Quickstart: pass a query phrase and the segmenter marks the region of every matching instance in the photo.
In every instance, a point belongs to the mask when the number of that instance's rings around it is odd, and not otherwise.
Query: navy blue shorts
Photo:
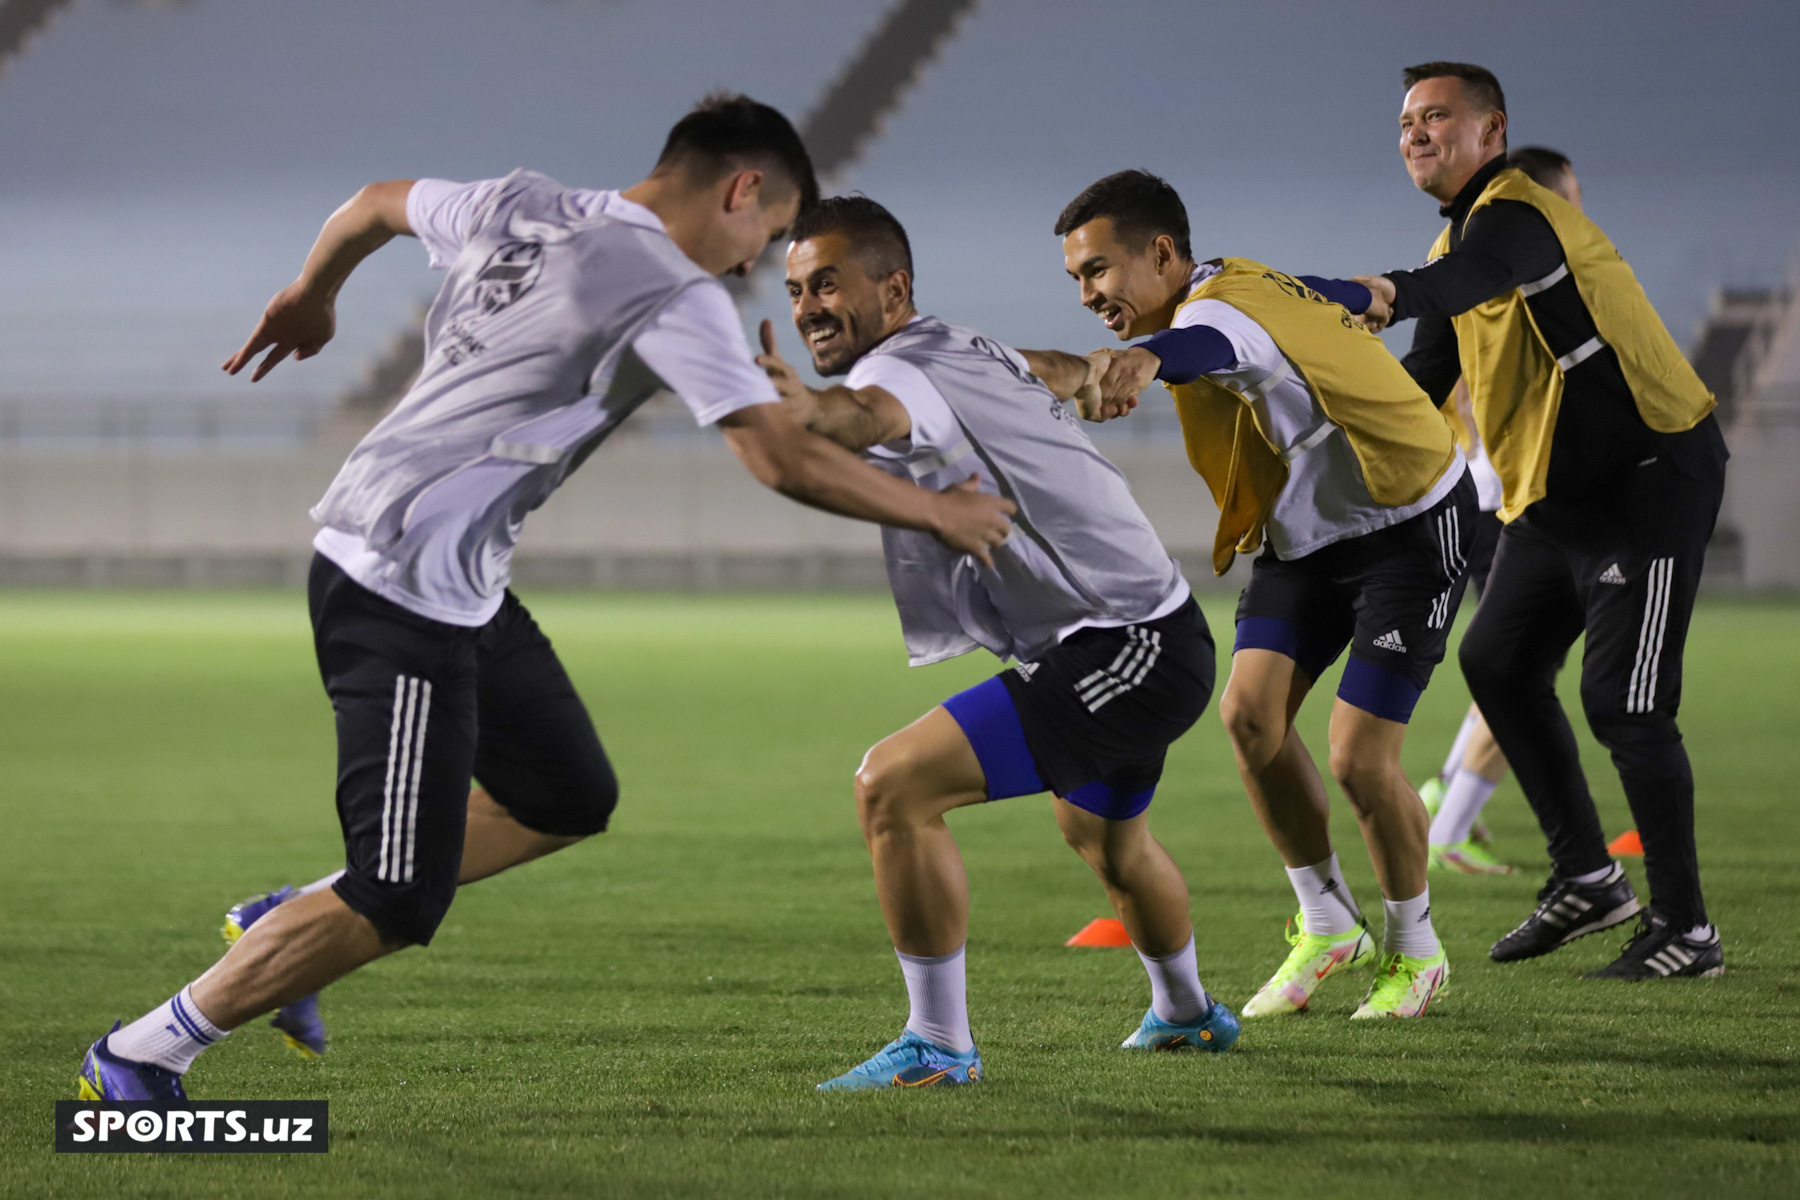
[[[1349,645],[1350,653],[1337,696],[1376,716],[1405,724],[1437,665],[1443,659],[1467,575],[1469,553],[1480,518],[1473,482],[1466,473],[1439,503],[1409,519],[1371,533],[1333,543],[1300,558],[1283,561],[1268,548],[1253,562],[1251,579],[1238,604],[1235,649],[1269,649],[1294,659],[1300,671],[1315,682]]]
[[[966,734],[984,770],[990,801],[1051,791],[1106,820],[1127,820],[1147,809],[1161,776],[1167,747],[1197,722],[1212,694],[1216,669],[1215,645],[1197,604],[1192,599],[1164,618],[1131,626],[1077,631],[1034,662],[1021,663],[943,703]]]

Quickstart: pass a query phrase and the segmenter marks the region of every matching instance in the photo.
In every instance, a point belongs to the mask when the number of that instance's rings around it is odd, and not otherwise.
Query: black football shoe
[[[1585,884],[1561,878],[1553,873],[1538,894],[1538,906],[1522,923],[1490,948],[1490,958],[1497,962],[1517,961],[1544,955],[1576,939],[1618,925],[1639,912],[1641,905],[1622,868],[1615,862],[1610,875],[1597,883]]]
[[[1707,939],[1696,940],[1677,930],[1663,917],[1650,911],[1641,912],[1637,931],[1625,944],[1619,957],[1605,967],[1586,973],[1585,978],[1636,981],[1678,977],[1716,977],[1725,973],[1722,943],[1717,928],[1711,928]]]

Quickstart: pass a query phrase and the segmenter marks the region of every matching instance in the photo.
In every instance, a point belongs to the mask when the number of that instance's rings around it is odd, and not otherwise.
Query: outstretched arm
[[[1019,350],[1033,375],[1061,400],[1073,400],[1082,418],[1096,423],[1127,414],[1138,403],[1135,395],[1111,402],[1103,401],[1101,382],[1110,361],[1109,351],[1097,350],[1084,357],[1053,350]]]
[[[910,414],[900,401],[884,389],[874,386],[855,389],[843,386],[814,389],[805,384],[793,367],[785,362],[777,347],[772,321],[764,319],[759,331],[763,352],[755,361],[768,375],[782,401],[782,408],[796,423],[850,451],[860,453],[869,447],[908,436],[912,429]]]
[[[222,365],[226,372],[235,375],[266,348],[269,352],[252,372],[252,383],[259,380],[290,355],[299,361],[316,355],[335,334],[335,297],[357,265],[394,236],[413,234],[405,209],[414,180],[398,180],[369,184],[333,213],[323,227],[297,279],[274,296],[245,345]]]
[[[1515,288],[1550,277],[1565,263],[1561,243],[1547,219],[1529,204],[1502,199],[1480,210],[1466,221],[1459,247],[1418,269],[1356,279],[1369,287],[1375,298],[1364,322],[1377,330],[1388,321],[1455,316]]]
[[[847,517],[929,532],[950,549],[973,556],[992,568],[991,549],[1006,540],[1012,528],[1009,516],[1017,510],[1012,501],[980,492],[972,478],[938,493],[927,490],[871,466],[842,447],[807,431],[789,413],[785,403],[753,405],[733,412],[718,422],[733,450],[758,481],[799,502]]]
[[[1189,383],[1205,374],[1231,370],[1237,366],[1237,354],[1229,338],[1217,329],[1202,323],[1159,331],[1145,341],[1126,348],[1097,351],[1095,355],[1104,355],[1098,387],[1102,406],[1109,412],[1122,412],[1135,405],[1137,395],[1156,381],[1174,385]]]

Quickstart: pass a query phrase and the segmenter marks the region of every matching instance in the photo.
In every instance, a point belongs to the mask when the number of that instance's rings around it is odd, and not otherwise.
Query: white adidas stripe
[[[1091,673],[1077,688],[1079,696],[1090,712],[1095,712],[1109,702],[1140,684],[1154,667],[1160,655],[1160,633],[1154,630],[1146,631],[1135,625],[1126,630],[1131,653],[1128,660],[1123,652],[1108,671]]]
[[[412,882],[418,801],[431,692],[430,681],[402,675],[396,678],[382,817],[382,835],[378,854],[377,879],[386,882]]]
[[[1089,704],[1090,712],[1095,706],[1095,697],[1117,686],[1121,680],[1129,678],[1149,652],[1150,646],[1141,636],[1139,629],[1134,626],[1128,628],[1129,657],[1121,656],[1107,672],[1098,672],[1088,678],[1094,681],[1091,686],[1078,687],[1078,697]]]
[[[1461,547],[1460,516],[1458,510],[1452,508],[1439,515],[1435,531],[1439,544],[1441,560],[1445,575],[1451,581],[1445,590],[1433,600],[1427,626],[1441,629],[1447,624],[1452,596],[1466,564],[1466,559]]]
[[[1647,574],[1647,590],[1644,613],[1636,656],[1628,684],[1626,713],[1649,713],[1654,707],[1656,683],[1659,675],[1660,656],[1665,636],[1673,569],[1673,557],[1654,559]]]
[[[431,701],[431,683],[420,679],[420,699],[416,741],[412,756],[412,777],[408,800],[402,882],[412,882],[414,871],[414,854],[419,790],[423,766],[425,742]]]
[[[406,690],[401,732],[397,787],[393,796],[395,831],[392,848],[385,866],[385,878],[391,882],[399,881],[400,855],[404,840],[405,797],[410,781],[411,752],[413,741],[413,728],[416,711],[418,679],[407,677]]]
[[[1108,668],[1097,670],[1091,673],[1076,685],[1078,692],[1086,690],[1091,686],[1117,673],[1126,660],[1135,650],[1135,642],[1136,626],[1127,627],[1127,643],[1120,651]]]
[[[396,680],[384,792],[384,802],[381,821],[381,838],[378,855],[377,879],[383,880],[387,878],[386,869],[393,826],[393,815],[392,808],[394,775],[401,745],[400,731],[406,676],[397,676]]]

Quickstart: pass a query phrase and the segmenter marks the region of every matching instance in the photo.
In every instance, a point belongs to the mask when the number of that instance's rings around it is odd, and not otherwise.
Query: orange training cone
[[[1642,856],[1644,852],[1640,836],[1637,830],[1633,829],[1625,832],[1608,844],[1609,853],[1616,856]]]
[[[1064,943],[1068,947],[1126,947],[1132,944],[1121,922],[1113,918],[1094,919]]]

